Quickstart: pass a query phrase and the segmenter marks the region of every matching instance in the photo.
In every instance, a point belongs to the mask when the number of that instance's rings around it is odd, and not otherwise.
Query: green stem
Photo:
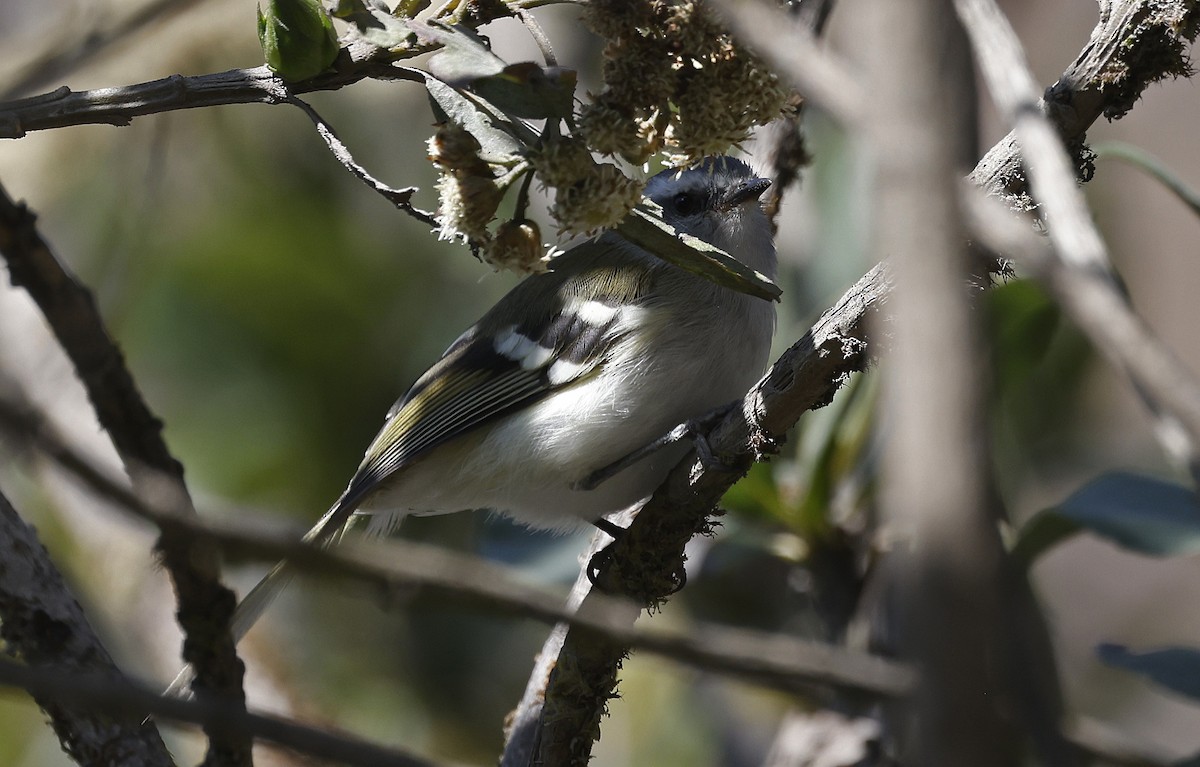
[[[1092,149],[1098,157],[1118,159],[1127,162],[1144,171],[1164,185],[1197,215],[1200,216],[1200,194],[1172,172],[1155,157],[1139,147],[1128,143],[1112,141],[1094,145]]]

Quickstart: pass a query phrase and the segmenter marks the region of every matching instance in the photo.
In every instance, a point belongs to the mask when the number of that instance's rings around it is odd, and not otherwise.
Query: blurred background
[[[165,433],[204,514],[275,515],[307,527],[339,493],[390,405],[453,339],[516,280],[476,262],[464,246],[442,242],[354,179],[332,158],[306,118],[294,108],[241,104],[138,118],[130,127],[83,126],[0,141],[0,183],[38,214],[42,234],[94,293],[149,404],[166,422]],[[516,705],[547,626],[483,613],[416,593],[404,603],[385,605],[363,587],[304,578],[247,640],[250,704],[359,733],[452,762],[492,764],[501,747],[503,717]],[[840,567],[860,571],[865,554],[854,538],[870,527],[874,436],[870,409],[875,387],[870,374],[847,386],[832,407],[807,416],[783,455],[732,491],[719,533],[690,552],[690,584],[656,619],[682,628],[699,618],[818,637],[839,634],[838,606],[855,600],[812,585]],[[1035,287],[1018,281],[994,290],[985,300],[995,351],[993,422],[998,487],[1016,524],[1103,472],[1118,467],[1176,479],[1127,385],[1096,357]],[[1141,647],[1196,643],[1200,630],[1200,567],[1194,558],[1151,560],[1081,536],[1041,559],[1033,575],[1059,652],[1060,673],[1074,716],[1096,733],[1166,759],[1200,751],[1200,710],[1095,661],[1094,646],[1104,640]],[[0,486],[39,533],[123,668],[136,677],[164,685],[177,671],[179,641],[167,579],[150,554],[154,531],[0,445]],[[147,4],[130,0],[5,0],[0,9],[0,100],[64,86],[84,89],[259,65],[253,0],[190,0],[50,80],[28,80],[27,62],[84,45],[88,30],[118,28]],[[627,662],[594,765],[760,765],[791,699],[637,654]],[[815,162],[786,198],[779,241],[784,295],[776,344],[782,350],[884,253],[870,252],[864,225],[870,172],[853,138],[815,111],[805,129]],[[1200,375],[1195,286],[1200,284],[1199,221],[1157,183],[1122,162],[1101,158],[1086,194],[1136,305],[1151,326]],[[420,185],[419,207],[437,207],[424,146],[433,122],[423,91],[411,83],[367,83],[307,97],[372,174],[393,186]],[[115,461],[72,374],[27,298],[5,282],[0,289],[0,375],[15,379],[58,426],[104,461]],[[539,584],[567,586],[576,574],[587,536],[546,536],[478,513],[406,521],[400,534],[510,564]],[[1091,140],[1125,140],[1152,152],[1194,187],[1200,186],[1196,84],[1179,80],[1154,87],[1124,120],[1095,126]],[[1050,85],[1084,45],[1098,13],[1092,0],[1004,2],[1042,84]],[[68,764],[39,711],[23,693],[0,689],[0,766]],[[563,65],[581,70],[580,92],[599,89],[599,42],[580,27],[578,8],[552,7],[537,11]],[[537,58],[536,49],[518,23],[504,19],[485,28],[499,54],[512,62]],[[855,2],[846,0],[834,11],[829,44],[853,60]],[[1003,135],[983,94],[981,152]],[[166,729],[177,754],[197,756],[200,741],[188,731]],[[227,569],[230,583],[245,590],[265,568],[238,564]],[[278,754],[262,754],[262,764],[289,762]]]

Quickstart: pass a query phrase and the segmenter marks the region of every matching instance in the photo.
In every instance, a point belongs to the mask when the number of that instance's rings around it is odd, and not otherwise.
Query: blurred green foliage
[[[1030,479],[1030,473],[1065,460],[1079,438],[1077,428],[1087,368],[1095,357],[1081,333],[1063,319],[1059,310],[1036,284],[1028,280],[1014,280],[996,286],[986,293],[984,319],[989,342],[993,405],[992,418],[994,465],[1002,490],[1014,494]]]

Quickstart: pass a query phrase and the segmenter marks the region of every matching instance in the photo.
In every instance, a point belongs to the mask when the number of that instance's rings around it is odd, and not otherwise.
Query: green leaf
[[[492,165],[512,166],[523,158],[526,147],[537,141],[537,135],[524,124],[510,120],[484,103],[476,102],[448,84],[428,73],[417,69],[406,69],[423,77],[438,121],[449,121],[461,126],[470,133],[481,145],[481,158]]]
[[[665,261],[718,284],[740,292],[768,300],[778,301],[783,291],[767,277],[745,265],[722,250],[693,236],[676,230],[664,221],[659,207],[644,198],[642,203],[615,229],[621,236]]]
[[[1010,552],[1015,562],[1023,568],[1028,568],[1041,555],[1058,544],[1080,532],[1083,528],[1077,522],[1060,514],[1054,508],[1037,513],[1023,526],[1017,539]]]
[[[530,61],[506,66],[501,72],[493,76],[478,78],[470,82],[471,90],[501,110],[517,117],[532,119],[568,118],[573,112],[574,91],[577,83],[577,74],[575,70],[558,67],[543,67]]]
[[[350,36],[367,42],[377,47],[389,50],[397,48],[408,42],[413,33],[404,20],[397,18],[378,0],[338,0],[332,12],[334,16],[350,23],[351,27]]]
[[[753,465],[745,477],[738,481],[721,499],[721,506],[744,516],[775,521],[784,517],[783,503],[773,473],[772,465],[760,462]]]
[[[492,52],[486,40],[474,31],[462,25],[446,25],[435,20],[426,22],[412,20],[407,22],[408,28],[417,33],[420,41],[443,46],[428,62],[429,71],[441,80],[455,86],[462,86],[476,79],[498,75],[505,70],[506,62]]]
[[[1096,651],[1100,660],[1107,665],[1132,672],[1174,692],[1200,702],[1200,650],[1183,647],[1170,647],[1138,653],[1118,644],[1105,643],[1098,646]]]
[[[993,364],[999,392],[1005,394],[1017,390],[1043,362],[1060,325],[1060,311],[1036,283],[1026,280],[1015,280],[993,288],[987,294],[986,307],[989,326],[992,332],[994,353]]]
[[[1054,545],[1081,530],[1087,530],[1130,550],[1154,556],[1169,556],[1200,552],[1200,500],[1192,490],[1177,484],[1130,473],[1113,472],[1093,480],[1057,506],[1039,512],[1022,530],[1012,553],[1028,563]]]
[[[492,52],[487,40],[471,29],[461,25],[448,25],[437,22],[408,21],[407,25],[424,42],[443,46],[428,62],[429,71],[440,80],[458,89],[468,88],[497,109],[512,116],[530,119],[566,118],[572,114],[577,75],[574,70],[558,67],[544,67],[532,62],[509,64]]]
[[[318,0],[268,0],[265,13],[259,6],[257,10],[258,34],[267,64],[272,71],[289,81],[305,80],[320,74],[330,67],[338,55],[339,43],[330,17]]]
[[[828,405],[807,415],[805,426],[800,436],[797,462],[804,474],[801,486],[807,489],[799,504],[791,521],[793,529],[808,535],[825,534],[836,524],[830,517],[836,498],[852,488],[855,496],[860,498],[869,490],[866,486],[872,473],[873,458],[870,443],[876,409],[878,376],[856,375],[850,378]]]

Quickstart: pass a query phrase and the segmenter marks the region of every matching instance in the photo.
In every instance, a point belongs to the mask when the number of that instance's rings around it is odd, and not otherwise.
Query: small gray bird
[[[668,432],[673,427],[741,397],[765,370],[775,323],[774,304],[720,286],[668,264],[610,231],[555,258],[549,272],[526,278],[467,330],[391,409],[346,490],[304,539],[311,543],[328,544],[355,514],[370,515],[370,529],[387,532],[406,516],[489,508],[538,528],[569,529],[633,505],[653,492],[686,449],[686,444],[655,452],[589,491],[576,489],[580,481]],[[777,260],[769,226],[757,200],[769,185],[740,160],[717,156],[685,171],[663,171],[649,181],[644,194],[662,207],[666,222],[722,249],[772,279]],[[239,603],[232,626],[236,639],[243,636],[288,582],[291,569],[281,562]],[[186,681],[186,671],[172,688]]]

